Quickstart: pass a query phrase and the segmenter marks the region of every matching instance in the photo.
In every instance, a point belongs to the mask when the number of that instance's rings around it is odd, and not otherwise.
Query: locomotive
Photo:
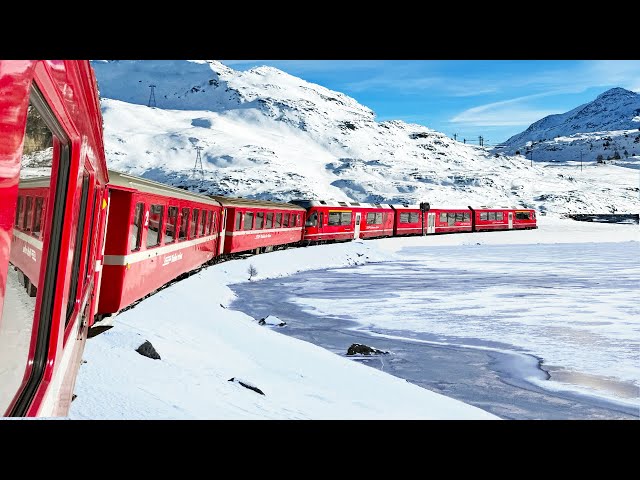
[[[0,124],[3,140],[0,144],[0,411],[4,416],[45,417],[66,415],[73,397],[73,388],[90,329],[106,318],[111,317],[192,270],[242,254],[257,254],[279,249],[350,240],[401,236],[537,228],[535,210],[511,207],[491,208],[433,208],[429,204],[403,205],[308,199],[280,202],[203,195],[108,169],[104,152],[102,122],[96,78],[88,61],[0,61]]]

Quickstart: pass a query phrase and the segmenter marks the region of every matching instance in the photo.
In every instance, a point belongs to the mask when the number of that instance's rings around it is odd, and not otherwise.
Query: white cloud
[[[528,125],[544,117],[553,114],[562,112],[555,110],[545,110],[534,107],[529,107],[521,104],[533,99],[551,95],[558,93],[554,91],[524,96],[498,102],[491,103],[471,108],[464,111],[452,118],[449,122],[456,123],[471,124],[481,126],[507,126]]]

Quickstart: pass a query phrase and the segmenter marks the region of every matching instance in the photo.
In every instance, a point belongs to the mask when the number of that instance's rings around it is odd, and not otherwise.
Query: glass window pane
[[[134,214],[133,221],[131,229],[130,239],[131,251],[136,251],[140,249],[141,244],[142,228],[142,217],[144,209],[144,203],[140,202],[136,204]]]
[[[153,247],[159,245],[161,240],[162,225],[164,210],[164,205],[152,204],[149,211],[149,223],[148,227],[146,244],[147,248]]]

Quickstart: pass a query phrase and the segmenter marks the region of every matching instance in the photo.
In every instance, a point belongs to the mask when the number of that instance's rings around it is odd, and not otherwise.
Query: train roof
[[[323,200],[314,200],[298,199],[290,201],[307,209],[311,207],[334,207],[338,208],[343,207],[370,208],[383,208],[392,209],[391,205],[387,204],[373,203],[363,203],[351,201]]]
[[[183,189],[171,186],[158,182],[135,176],[113,170],[109,170],[109,185],[119,187],[165,196],[167,196],[219,206],[221,204],[208,196],[194,193],[188,191]]]
[[[266,200],[258,200],[235,197],[228,197],[213,195],[211,197],[220,203],[223,207],[246,207],[257,208],[276,209],[297,210],[304,211],[304,208],[298,205],[292,203],[268,201]]]

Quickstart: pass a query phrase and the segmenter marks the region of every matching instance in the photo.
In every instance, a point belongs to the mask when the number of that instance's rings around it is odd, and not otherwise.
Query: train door
[[[360,230],[361,214],[362,213],[358,212],[354,215],[356,215],[355,219],[354,238],[354,239],[358,239],[359,238]]]
[[[223,208],[221,211],[220,230],[218,238],[218,255],[222,255],[225,241],[226,224],[227,214],[227,209]]]
[[[508,212],[508,228],[511,229],[513,228],[513,212]]]
[[[317,226],[319,235],[320,234],[323,232],[324,218],[324,213],[321,211],[319,211],[318,228]],[[322,236],[318,236],[319,239],[321,239],[324,237]]]
[[[428,213],[427,216],[428,221],[427,224],[427,229],[426,234],[431,234],[435,233],[435,221],[436,213]]]

